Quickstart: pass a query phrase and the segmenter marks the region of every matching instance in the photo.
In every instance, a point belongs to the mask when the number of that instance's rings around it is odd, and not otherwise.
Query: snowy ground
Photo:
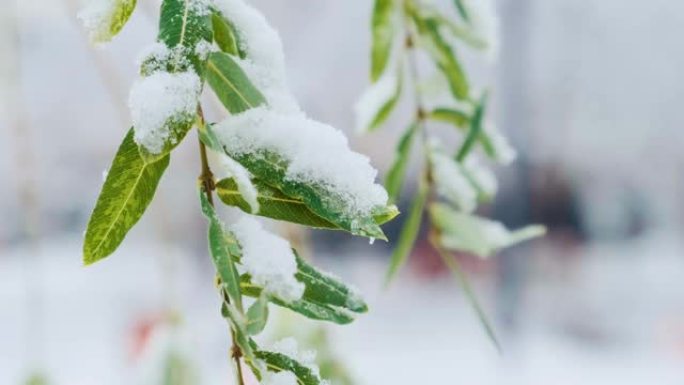
[[[407,272],[388,293],[378,289],[384,269],[381,258],[350,256],[344,261],[323,258],[317,262],[361,287],[370,303],[372,311],[347,327],[330,327],[335,349],[344,356],[359,384],[475,383],[480,384],[681,384],[684,378],[684,310],[682,245],[668,237],[652,237],[621,246],[595,246],[581,252],[584,263],[560,268],[564,273],[556,276],[543,262],[545,251],[532,254],[536,268],[526,285],[518,333],[512,333],[499,326],[505,352],[499,356],[483,334],[449,276],[426,280]],[[23,249],[3,252],[0,257],[0,384],[19,384],[30,360],[43,362],[54,384],[145,384],[154,367],[133,353],[135,326],[158,315],[165,303],[177,303],[185,318],[181,343],[199,368],[201,384],[227,384],[231,377],[225,358],[228,343],[224,321],[218,315],[208,259],[166,250],[162,246],[128,244],[109,260],[87,268],[81,266],[78,240],[55,240],[42,245],[43,254],[39,261],[31,261]],[[492,311],[492,288],[486,279],[476,281],[486,307]],[[42,296],[45,307],[41,311],[35,299],[26,307],[28,283]]]

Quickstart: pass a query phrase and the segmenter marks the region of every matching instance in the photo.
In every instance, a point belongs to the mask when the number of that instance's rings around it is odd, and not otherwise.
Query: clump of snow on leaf
[[[347,139],[342,132],[328,125],[309,119],[303,113],[285,114],[275,112],[265,107],[260,107],[232,116],[215,126],[215,130],[229,155],[238,157],[243,155],[258,156],[265,151],[274,152],[284,159],[287,163],[286,179],[302,183],[316,185],[324,188],[344,203],[344,211],[351,216],[370,213],[373,208],[386,205],[388,197],[384,188],[374,182],[378,172],[370,165],[368,157],[350,150]]]
[[[242,249],[241,265],[250,276],[255,284],[263,287],[266,292],[287,301],[293,301],[301,298],[304,291],[304,285],[295,279],[297,268],[295,256],[288,242],[281,238],[266,231],[259,222],[249,216],[244,216],[231,227]]]
[[[517,156],[517,152],[509,143],[505,136],[503,136],[496,126],[488,121],[483,125],[484,132],[489,139],[494,152],[495,159],[500,163],[504,165],[507,165],[513,162]]]
[[[252,213],[256,213],[259,211],[258,192],[251,180],[251,173],[240,164],[228,156],[221,154],[217,154],[223,173],[217,174],[220,179],[227,178],[233,178],[238,188],[238,190],[241,196],[249,205]]]
[[[354,106],[356,118],[356,128],[357,132],[363,132],[370,128],[377,114],[387,102],[391,100],[397,91],[399,84],[399,77],[391,71],[386,71],[384,75],[376,82],[366,89]]]
[[[496,178],[490,169],[481,164],[478,158],[473,155],[469,155],[463,163],[463,168],[471,180],[471,181],[480,191],[483,194],[488,198],[492,197],[497,193],[498,185]]]
[[[300,351],[297,341],[291,337],[287,337],[274,343],[268,350],[272,352],[283,354],[297,361],[304,366],[311,370],[314,375],[319,377],[319,367],[315,364],[316,352],[313,350]]]
[[[444,198],[465,212],[473,212],[477,205],[477,193],[464,172],[460,164],[453,159],[434,147],[430,154],[431,171],[436,187],[437,193]]]
[[[129,107],[131,112],[135,133],[134,137],[136,142],[144,147],[150,152],[155,154],[161,152],[167,140],[169,140],[171,131],[174,125],[186,123],[194,118],[201,86],[200,78],[192,71],[178,73],[156,72],[147,77],[138,80],[131,89],[129,97]]]

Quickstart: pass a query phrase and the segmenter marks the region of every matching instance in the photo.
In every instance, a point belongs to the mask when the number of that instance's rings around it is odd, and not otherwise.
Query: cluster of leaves
[[[394,92],[384,94],[384,100],[377,100],[377,109],[365,130],[373,131],[383,124],[397,104],[403,89],[404,77],[411,77],[415,86],[416,114],[398,142],[395,159],[386,177],[386,186],[391,200],[397,201],[401,192],[414,144],[420,140],[424,166],[418,178],[418,187],[396,247],[393,252],[386,279],[388,284],[407,259],[419,234],[424,213],[429,213],[429,240],[462,284],[490,336],[496,342],[493,332],[473,295],[462,271],[450,252],[455,251],[465,252],[486,257],[505,247],[543,233],[543,227],[533,226],[511,232],[498,223],[472,214],[474,207],[463,207],[457,199],[451,199],[440,192],[440,185],[463,179],[466,188],[477,192],[476,200],[480,202],[492,199],[494,193],[484,188],[468,164],[469,159],[482,153],[491,160],[501,162],[506,156],[497,145],[501,138],[492,137],[492,132],[486,128],[485,122],[487,95],[474,95],[456,50],[465,47],[484,49],[491,45],[476,28],[474,10],[468,7],[469,1],[454,0],[455,10],[454,17],[448,17],[431,3],[414,0],[375,0],[372,18],[371,82],[378,85],[384,77],[396,77]],[[425,55],[433,65],[450,100],[428,110],[423,104],[419,82],[416,54]],[[427,126],[429,122],[447,123],[461,132],[462,140],[451,155],[445,152],[444,145],[429,134]],[[451,163],[444,172],[436,172],[436,159]]]
[[[170,117],[170,134],[161,152],[152,154],[134,140],[135,127],[131,128],[117,151],[87,227],[83,249],[85,265],[97,262],[115,251],[131,228],[137,223],[152,200],[160,181],[170,162],[170,154],[192,128],[196,126],[201,142],[204,169],[198,186],[201,208],[208,221],[209,248],[217,273],[217,285],[223,299],[222,312],[230,324],[237,349],[236,362],[242,356],[258,378],[262,378],[266,371],[291,371],[302,385],[315,385],[322,381],[313,370],[292,357],[262,349],[252,338],[263,330],[268,318],[268,303],[284,307],[311,319],[343,324],[352,323],[355,314],[367,312],[366,303],[341,281],[318,270],[298,256],[295,278],[306,287],[300,300],[291,301],[268,293],[252,281],[248,274],[240,274],[242,248],[234,234],[226,228],[215,212],[212,195],[215,190],[223,203],[256,215],[317,228],[344,230],[357,235],[384,238],[380,225],[390,220],[398,214],[395,206],[379,207],[370,218],[348,218],[329,211],[321,202],[329,200],[319,188],[285,180],[282,161],[267,157],[269,162],[247,156],[235,159],[252,174],[260,209],[254,214],[232,178],[214,181],[206,161],[205,147],[228,156],[212,131],[211,124],[205,123],[199,102],[197,115],[190,118]],[[172,73],[193,70],[203,82],[207,83],[230,114],[235,114],[269,103],[240,66],[240,59],[245,57],[243,37],[222,13],[199,0],[162,0],[158,40],[173,53],[162,58],[152,57],[142,61],[141,76],[148,76],[157,70]],[[132,9],[126,8],[116,12],[118,32],[126,21],[120,15],[130,16]],[[215,48],[203,55],[198,47],[201,43]],[[246,310],[243,301],[245,295],[256,299]],[[122,7],[129,7],[131,2],[115,2]]]

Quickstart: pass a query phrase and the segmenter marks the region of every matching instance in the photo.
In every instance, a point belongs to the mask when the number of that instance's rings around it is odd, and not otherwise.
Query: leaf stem
[[[208,160],[206,146],[201,139],[198,139],[200,152],[201,170],[199,180],[203,187],[206,193],[207,199],[210,205],[214,207],[213,192],[216,188],[213,172],[211,170]],[[232,326],[230,327],[232,343],[231,350],[231,357],[234,361],[236,366],[238,385],[245,385],[240,359],[242,354],[240,347],[236,344],[236,333]],[[197,111],[198,119],[198,123],[203,129],[205,124],[205,120],[202,107],[198,104]],[[222,299],[226,304],[230,304],[230,298],[226,295],[222,295]],[[221,285],[220,280],[217,284]]]

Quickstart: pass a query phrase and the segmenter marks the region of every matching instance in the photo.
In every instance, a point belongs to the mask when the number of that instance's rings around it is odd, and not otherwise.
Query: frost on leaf
[[[262,385],[299,385],[296,377],[293,373],[286,371],[276,372],[278,373],[269,372],[264,375],[264,380],[262,381]]]
[[[192,71],[178,73],[156,72],[147,77],[138,80],[132,87],[129,97],[129,104],[135,131],[135,141],[153,154],[161,153],[167,141],[175,139],[171,132],[177,130],[184,130],[194,119],[201,86],[199,77]]]
[[[305,288],[303,284],[296,280],[297,265],[294,253],[287,241],[264,230],[261,224],[253,218],[245,216],[230,227],[242,249],[241,265],[250,276],[255,284],[263,287],[266,292],[287,301],[293,301],[301,298]]]
[[[81,21],[88,32],[90,40],[95,43],[104,43],[110,41],[124,26],[134,9],[136,4],[136,0],[90,0],[88,4],[80,11],[77,16]]]
[[[313,350],[300,351],[297,340],[291,337],[287,337],[274,343],[268,350],[268,351],[285,355],[295,360],[308,369],[317,377],[320,377],[320,371],[315,361],[316,357],[316,352]]]

